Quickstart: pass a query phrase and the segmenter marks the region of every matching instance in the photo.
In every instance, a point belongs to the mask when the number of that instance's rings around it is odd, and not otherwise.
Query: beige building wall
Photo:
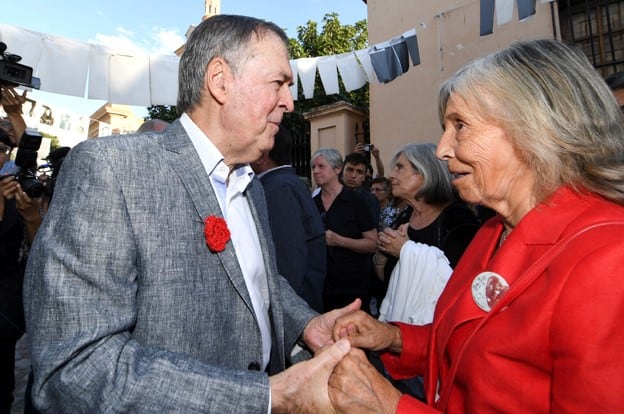
[[[519,23],[516,8],[512,22],[499,27],[494,23],[494,33],[480,38],[480,1],[439,0],[434,2],[415,0],[368,0],[368,20],[369,44],[373,45],[394,38],[411,29],[416,29],[421,61],[420,65],[413,66],[403,75],[386,84],[370,83],[370,118],[371,140],[380,150],[386,171],[390,171],[389,161],[398,147],[411,142],[437,142],[441,133],[437,112],[437,89],[440,83],[469,61],[504,47],[517,40],[555,37],[551,9],[551,4],[543,4],[538,0],[536,6],[536,14]]]

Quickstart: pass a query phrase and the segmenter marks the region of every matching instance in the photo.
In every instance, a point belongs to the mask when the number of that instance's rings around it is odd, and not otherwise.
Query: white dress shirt
[[[269,314],[269,298],[266,271],[255,223],[248,202],[243,193],[254,177],[253,171],[248,164],[242,165],[231,171],[224,163],[222,154],[209,139],[185,113],[179,120],[189,136],[202,162],[217,196],[221,210],[231,234],[231,240],[248,289],[262,336],[263,360],[263,368],[267,367],[269,362],[271,350],[271,330]]]

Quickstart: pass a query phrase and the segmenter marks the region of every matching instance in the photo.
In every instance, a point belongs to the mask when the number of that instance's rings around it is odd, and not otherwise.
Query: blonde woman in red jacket
[[[520,42],[466,66],[441,86],[439,109],[443,131],[436,155],[446,161],[462,199],[494,209],[499,214],[485,223],[464,254],[438,302],[433,324],[422,326],[381,323],[360,312],[340,319],[334,327],[334,338],[348,336],[352,346],[384,351],[382,359],[388,372],[395,378],[425,375],[426,403],[401,394],[369,365],[361,351],[355,349],[335,369],[329,380],[329,397],[339,412],[418,413],[612,413],[624,411],[624,280],[621,276],[624,266],[624,118],[610,91],[581,52],[554,40]]]

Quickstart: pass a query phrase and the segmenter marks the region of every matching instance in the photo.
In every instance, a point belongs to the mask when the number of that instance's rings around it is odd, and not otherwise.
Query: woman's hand
[[[370,364],[363,352],[358,349],[352,349],[350,353],[339,363],[329,378],[329,398],[335,410],[340,413],[351,413],[360,414],[364,413],[389,414],[395,412],[402,394]]]
[[[343,308],[335,309],[317,316],[309,321],[304,330],[302,336],[304,341],[311,351],[316,353],[328,345],[334,343],[333,330],[337,319],[359,310],[361,306],[361,300],[357,299]]]
[[[398,257],[403,246],[409,239],[407,235],[407,231],[409,224],[405,223],[396,230],[389,228],[384,229],[378,236],[378,247],[380,251],[393,256]]]
[[[352,346],[377,351],[384,350],[388,350],[396,353],[400,353],[402,349],[402,339],[400,329],[396,326],[381,322],[363,311],[356,311],[337,318],[333,328],[332,337],[336,341],[342,338],[348,338]]]

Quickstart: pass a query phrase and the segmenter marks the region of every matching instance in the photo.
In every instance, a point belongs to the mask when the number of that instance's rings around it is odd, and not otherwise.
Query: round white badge
[[[509,288],[509,285],[505,279],[500,275],[493,272],[487,271],[479,274],[475,277],[472,283],[472,295],[473,299],[480,309],[489,312],[499,299],[506,293]]]

